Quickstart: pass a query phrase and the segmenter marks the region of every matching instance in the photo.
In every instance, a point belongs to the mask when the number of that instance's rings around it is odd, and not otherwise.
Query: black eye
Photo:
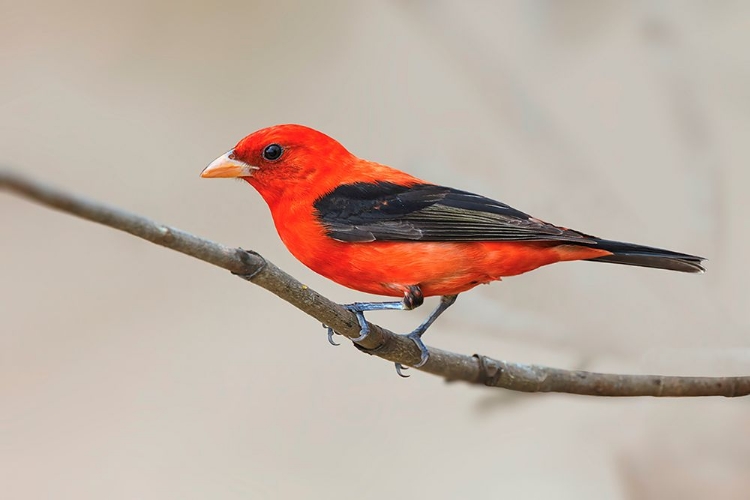
[[[272,161],[276,160],[282,155],[283,151],[282,147],[277,144],[270,144],[264,148],[263,153],[263,157],[265,160]]]

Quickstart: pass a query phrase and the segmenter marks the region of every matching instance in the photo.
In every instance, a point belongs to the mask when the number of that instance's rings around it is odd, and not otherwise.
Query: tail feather
[[[586,245],[594,248],[598,248],[612,252],[612,254],[587,260],[595,262],[603,262],[671,270],[692,273],[701,273],[706,271],[701,264],[705,259],[697,256],[651,247],[608,240],[597,240],[596,244]]]

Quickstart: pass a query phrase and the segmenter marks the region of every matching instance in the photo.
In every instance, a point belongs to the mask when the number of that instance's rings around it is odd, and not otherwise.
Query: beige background
[[[285,121],[307,124],[334,136],[359,156],[390,164],[432,181],[481,192],[553,222],[608,237],[707,255],[709,273],[699,276],[587,263],[563,264],[467,292],[427,336],[427,343],[465,353],[477,352],[512,360],[609,371],[725,375],[750,373],[748,186],[750,182],[750,6],[745,2],[258,2],[3,2],[0,14],[0,161],[61,186],[230,245],[255,249],[317,290],[342,303],[367,297],[330,283],[298,264],[280,244],[260,196],[242,183],[199,180],[203,166],[254,129]],[[748,400],[615,400],[552,395],[522,395],[452,384],[418,373],[401,381],[390,365],[347,346],[330,348],[318,323],[265,292],[210,266],[124,235],[2,194],[0,204],[0,497],[10,499],[384,498],[746,498],[750,487],[750,408]],[[371,317],[396,331],[410,330],[428,311],[380,314]]]

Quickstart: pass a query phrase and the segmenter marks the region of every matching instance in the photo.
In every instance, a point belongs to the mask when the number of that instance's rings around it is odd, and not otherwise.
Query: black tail
[[[657,248],[607,240],[597,240],[597,243],[589,246],[599,248],[612,252],[614,254],[587,260],[595,262],[604,262],[645,267],[656,268],[693,273],[701,273],[705,271],[701,264],[704,258]]]

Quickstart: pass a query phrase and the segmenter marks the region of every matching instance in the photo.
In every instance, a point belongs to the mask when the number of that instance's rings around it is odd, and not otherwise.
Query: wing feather
[[[348,242],[399,241],[562,241],[581,244],[594,243],[595,239],[587,235],[541,221],[500,202],[475,194],[437,185],[421,184],[406,186],[383,182],[375,183],[358,183],[341,185],[315,202],[316,214],[331,238]]]

